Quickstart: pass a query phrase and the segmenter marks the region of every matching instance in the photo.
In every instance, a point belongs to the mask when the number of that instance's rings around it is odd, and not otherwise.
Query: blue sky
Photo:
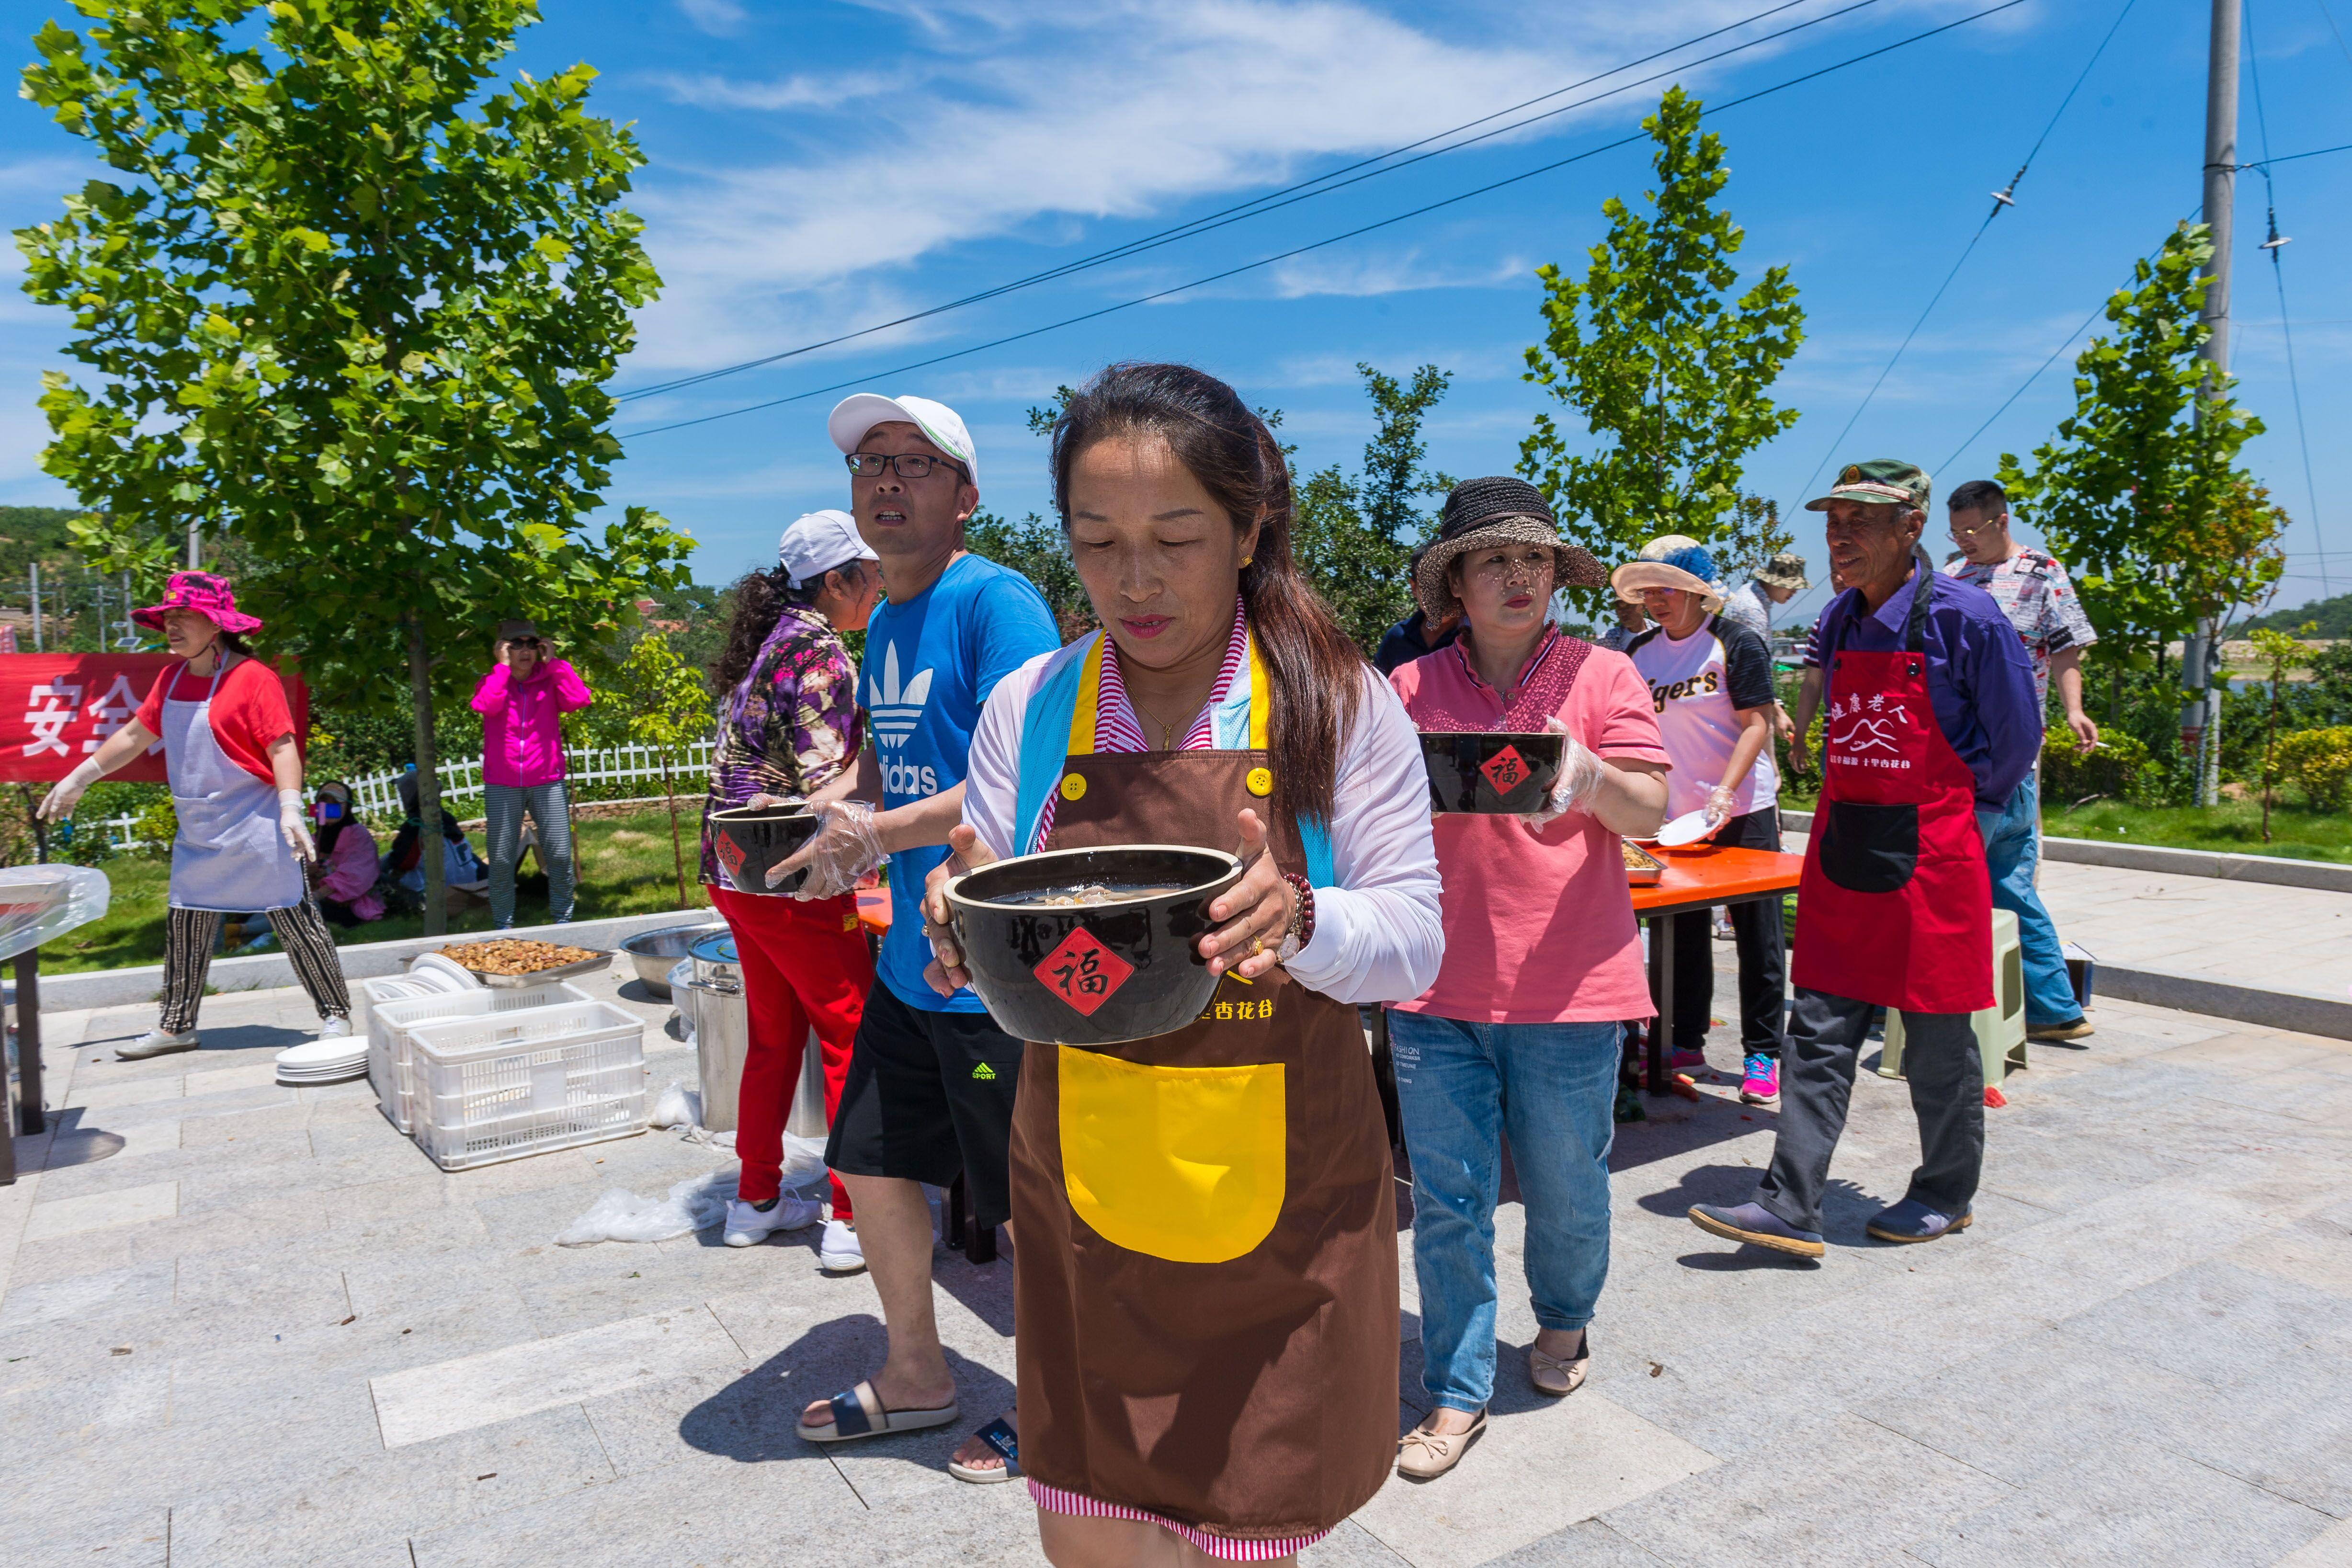
[[[1128,242],[1520,101],[1765,9],[1774,0],[1652,0],[1643,6],[1090,0],[551,0],[512,64],[540,73],[584,58],[603,72],[593,107],[634,123],[649,159],[632,197],[666,282],[620,384],[640,387],[833,336]],[[1520,379],[1522,352],[1538,332],[1537,264],[1581,265],[1609,194],[1639,195],[1648,170],[1639,144],[1158,303],[899,375],[885,372],[1193,279],[1395,214],[1625,135],[1664,80],[1274,214],[850,344],[624,405],[624,434],[845,382],[939,397],[961,410],[981,443],[986,505],[1014,514],[1046,508],[1044,443],[1026,432],[1024,409],[1115,358],[1187,358],[1284,413],[1303,465],[1356,460],[1371,425],[1352,366],[1439,363],[1456,378],[1427,429],[1432,464],[1459,475],[1507,471],[1543,394]],[[1793,510],[1834,438],[2121,10],[2122,0],[2030,0],[2000,15],[1720,115],[1748,268],[1788,263],[1808,310],[1807,340],[1779,389],[1806,417],[1750,463],[1748,485]],[[2017,194],[1836,457],[1903,456],[1932,468],[1941,490],[2046,437],[2073,399],[2063,358],[1963,452],[1959,447],[2199,201],[2207,7],[2199,0],[2137,0]],[[2352,153],[2283,164],[2275,172],[2285,274],[2324,535],[2315,531],[2295,431],[2257,174],[2241,177],[2235,360],[2246,400],[2271,426],[2247,459],[2295,516],[2284,605],[2320,595],[2325,545],[2336,593],[2352,582],[2346,427],[2352,423]],[[772,560],[775,533],[801,510],[844,503],[845,479],[822,428],[834,393],[629,442],[610,500],[656,506],[697,537],[696,575],[715,583]],[[2248,0],[2273,153],[2352,143],[2352,0]],[[1710,101],[1738,96],[1983,9],[1996,0],[1885,0],[1709,65],[1691,58],[1853,4],[1801,0],[1776,16],[1603,85],[1663,70]],[[69,501],[37,467],[45,431],[33,402],[62,324],[21,298],[13,250],[0,302],[0,502]],[[0,113],[0,216],[12,227],[45,218],[89,170],[78,144],[20,100]],[[2263,156],[2251,77],[2245,90],[2241,158]],[[1819,531],[1800,512],[1800,549],[1821,563]]]

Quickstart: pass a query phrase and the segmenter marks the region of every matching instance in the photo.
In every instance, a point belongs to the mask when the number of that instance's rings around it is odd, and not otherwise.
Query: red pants
[[[827,1117],[837,1111],[866,997],[875,974],[852,895],[803,902],[788,897],[749,895],[713,886],[709,891],[735,937],[747,1005],[749,1041],[740,1088],[737,1151],[741,1163],[739,1194],[745,1202],[759,1203],[779,1196],[783,1131],[802,1073],[807,1035],[813,1026],[822,1047]],[[831,1179],[835,1218],[852,1218],[849,1196],[837,1174]]]

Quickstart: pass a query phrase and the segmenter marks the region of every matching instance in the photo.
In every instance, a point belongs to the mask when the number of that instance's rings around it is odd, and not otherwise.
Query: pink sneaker
[[[1742,1102],[1753,1105],[1769,1103],[1778,1099],[1778,1064],[1775,1058],[1752,1053],[1744,1058],[1744,1076],[1740,1089]]]
[[[1706,1068],[1706,1062],[1702,1050],[1676,1049],[1668,1054],[1668,1067],[1674,1070],[1685,1070],[1700,1069]]]

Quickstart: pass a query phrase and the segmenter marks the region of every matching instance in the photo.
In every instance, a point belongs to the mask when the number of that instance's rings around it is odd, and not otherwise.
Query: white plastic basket
[[[558,983],[521,989],[478,989],[469,992],[385,1000],[371,997],[365,1023],[369,1042],[369,1074],[383,1113],[404,1134],[416,1131],[416,1093],[410,1026],[492,1015],[591,1000],[587,993],[568,983]]]
[[[457,1170],[642,1132],[647,1125],[643,1019],[610,1003],[584,999],[517,1011],[408,1026],[416,1142],[444,1170]]]

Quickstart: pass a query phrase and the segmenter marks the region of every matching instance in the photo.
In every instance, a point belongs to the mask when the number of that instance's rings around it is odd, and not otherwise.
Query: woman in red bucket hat
[[[91,783],[161,743],[179,830],[173,847],[163,1008],[158,1026],[117,1054],[133,1059],[196,1048],[195,1018],[224,915],[263,910],[320,1016],[320,1037],[348,1036],[349,996],[334,945],[310,897],[302,866],[316,857],[304,820],[302,763],[282,682],[242,641],[261,621],[237,610],[229,582],[210,574],[187,572],[172,575],[163,603],[131,612],[138,624],[161,630],[177,660],[161,674],[135,716],[50,791],[39,810],[50,821],[68,816]]]

